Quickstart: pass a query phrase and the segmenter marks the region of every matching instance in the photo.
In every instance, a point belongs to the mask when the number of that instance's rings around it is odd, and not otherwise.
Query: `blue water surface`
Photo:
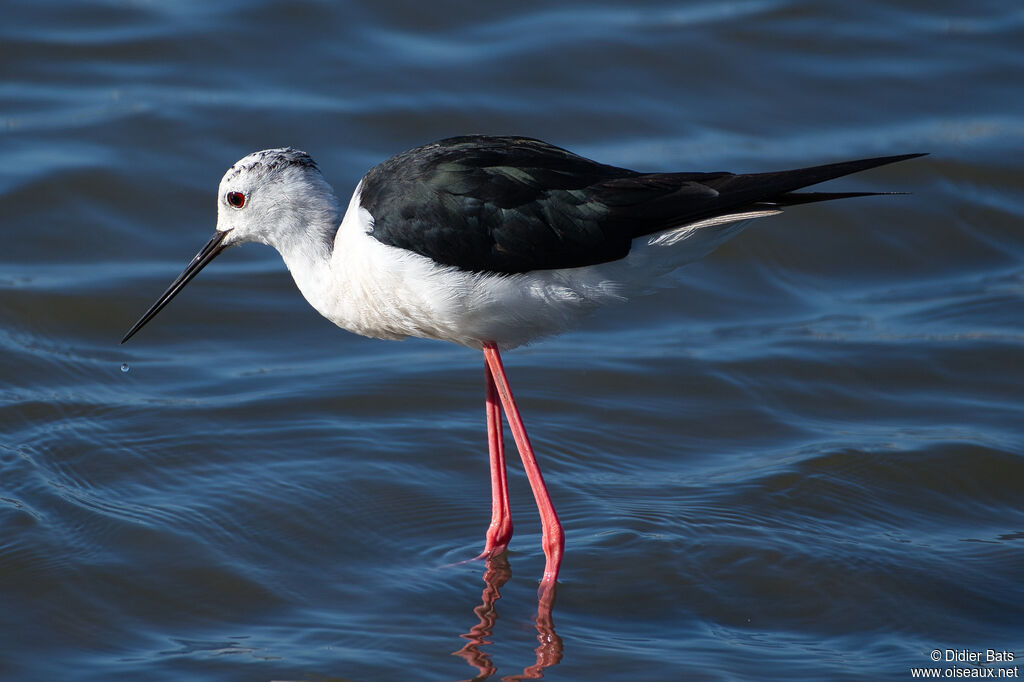
[[[1024,9],[1007,2],[810,2],[806,0],[423,3],[57,1],[8,3],[0,27],[0,632],[0,680],[141,680],[814,680],[909,679],[922,666],[949,676],[1016,670],[1024,651]],[[555,609],[539,613],[535,592],[544,564],[532,495],[518,464],[510,471],[516,534],[505,558],[477,562],[490,509],[480,353],[432,341],[382,342],[332,327],[302,300],[275,251],[255,245],[225,253],[126,347],[117,341],[214,231],[217,181],[235,160],[256,149],[290,145],[309,151],[344,198],[370,166],[415,144],[465,133],[529,134],[611,164],[646,170],[764,171],[876,155],[929,151],[932,155],[837,181],[822,189],[909,193],[800,207],[758,223],[709,257],[674,273],[655,293],[603,311],[577,331],[506,354],[507,369],[568,537]]]

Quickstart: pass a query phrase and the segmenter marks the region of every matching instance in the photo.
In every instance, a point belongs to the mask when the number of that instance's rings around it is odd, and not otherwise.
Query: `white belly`
[[[674,230],[637,240],[630,255],[623,260],[591,266],[508,275],[473,273],[438,264],[424,256],[379,242],[371,235],[372,217],[360,207],[357,187],[336,237],[329,267],[307,281],[295,280],[311,305],[335,324],[357,334],[384,339],[399,339],[409,336],[440,339],[479,349],[484,341],[494,341],[504,350],[571,328],[594,309],[611,302],[624,300],[627,294],[650,287],[652,278],[704,255],[738,231],[739,223],[720,222],[700,229]]]

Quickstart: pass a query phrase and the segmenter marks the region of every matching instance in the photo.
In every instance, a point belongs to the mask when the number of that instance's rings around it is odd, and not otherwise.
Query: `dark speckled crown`
[[[244,172],[270,173],[276,170],[291,167],[305,168],[319,170],[316,163],[308,153],[290,147],[264,150],[247,156],[232,167],[226,175],[224,179],[231,179]]]

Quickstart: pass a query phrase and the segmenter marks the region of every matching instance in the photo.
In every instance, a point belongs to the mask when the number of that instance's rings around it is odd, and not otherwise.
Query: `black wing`
[[[751,209],[777,207],[872,193],[817,193],[791,194],[794,190],[848,174],[920,155],[884,157],[781,172],[741,175],[729,173],[644,173],[601,164],[532,138],[471,136],[446,139],[401,153],[372,169],[362,180],[361,203],[374,218],[373,236],[383,243],[419,253],[439,263],[466,270],[509,273],[590,265],[626,257],[634,238],[701,220]]]

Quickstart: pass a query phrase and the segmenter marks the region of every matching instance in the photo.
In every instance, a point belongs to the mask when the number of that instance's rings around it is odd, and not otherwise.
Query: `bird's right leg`
[[[538,507],[542,528],[542,545],[546,559],[544,573],[539,590],[539,608],[548,609],[553,603],[556,584],[564,551],[564,532],[548,492],[518,409],[507,380],[497,345],[492,342],[484,342],[483,349],[490,376],[488,387],[489,394],[492,384],[502,405],[519,452]]]

